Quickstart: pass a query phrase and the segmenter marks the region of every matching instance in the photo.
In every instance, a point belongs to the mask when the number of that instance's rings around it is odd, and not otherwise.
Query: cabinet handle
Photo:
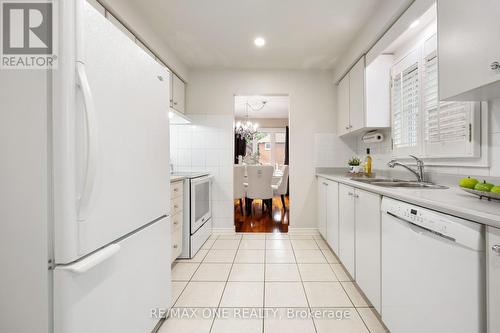
[[[176,249],[178,248],[178,245],[174,245],[173,248]]]
[[[491,249],[492,249],[493,253],[494,251],[495,253],[500,255],[500,245],[493,245]]]
[[[178,225],[178,221],[176,221],[175,220],[174,225]]]
[[[174,192],[178,192],[178,188],[174,188]]]
[[[329,184],[325,182],[323,182],[323,185],[328,186]]]
[[[178,103],[176,102],[172,103],[175,105],[178,105]]]
[[[350,196],[353,196],[355,194],[351,192],[348,192],[349,197]]]
[[[174,209],[177,209],[178,207],[178,205],[174,205]]]
[[[345,129],[348,130],[349,128],[349,126],[346,126]]]
[[[355,198],[359,198],[359,195],[355,194],[354,197]]]
[[[500,70],[500,62],[496,61],[494,62],[490,65],[492,70]]]

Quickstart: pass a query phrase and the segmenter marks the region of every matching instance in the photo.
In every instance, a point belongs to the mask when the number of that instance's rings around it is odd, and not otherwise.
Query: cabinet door
[[[356,233],[355,240],[356,256],[355,260],[356,268],[356,281],[374,307],[380,314],[381,306],[381,215],[380,211],[381,199],[379,195],[357,189],[355,191],[355,217]]]
[[[438,0],[438,15],[439,85],[439,91],[440,99],[469,100],[481,101],[500,97],[500,70],[490,67],[495,62],[500,62],[500,45],[497,34],[500,30],[500,0]]]
[[[318,178],[318,229],[321,235],[325,239],[327,239],[327,225],[326,221],[327,217],[327,191],[328,183],[326,179],[322,178]]]
[[[349,107],[350,127],[350,131],[355,131],[361,129],[365,126],[365,114],[364,110],[365,88],[365,59],[364,57],[359,60],[351,70],[349,76],[350,76],[349,87]]]
[[[500,332],[500,254],[500,229],[491,227],[487,227],[487,236],[488,240],[487,245],[487,254],[488,266],[487,270],[488,272],[487,276],[488,286],[487,294],[488,300],[488,308],[487,312],[488,316],[488,333]]]
[[[355,222],[354,199],[354,188],[340,184],[339,187],[339,250],[338,254],[342,263],[353,278],[355,279]]]
[[[338,193],[339,185],[337,182],[327,181],[328,185],[327,187],[326,212],[327,235],[326,239],[328,244],[334,251],[337,255],[339,252],[339,201],[339,197]]]
[[[339,136],[343,135],[349,132],[350,129],[349,120],[349,75],[348,73],[339,83],[337,90],[337,132]]]
[[[172,108],[182,113],[185,113],[185,84],[179,77],[174,74],[173,73],[172,96]]]

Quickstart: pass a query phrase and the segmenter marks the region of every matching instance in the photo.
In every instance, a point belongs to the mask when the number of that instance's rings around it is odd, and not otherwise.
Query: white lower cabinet
[[[381,197],[382,196],[341,184],[338,189],[339,229],[339,241],[340,245],[338,254],[341,261],[349,273],[356,281],[374,307],[379,311],[381,306],[381,259],[380,255],[381,243],[381,221],[380,214]]]
[[[358,285],[363,291],[365,295],[379,313],[381,308],[381,213],[380,209],[381,205],[381,196],[376,194],[361,190],[355,189],[355,253],[356,281]]]
[[[339,248],[338,255],[341,261],[353,279],[355,279],[355,213],[354,188],[340,183],[338,191],[339,199]]]
[[[326,179],[318,176],[318,181],[317,185],[318,189],[318,231],[325,240],[327,237],[326,221],[327,217],[327,189],[328,183]]]
[[[182,251],[182,236],[183,214],[183,181],[179,181],[171,183],[171,203],[170,201],[171,221],[172,225],[171,230],[171,261],[173,262],[178,258]]]
[[[339,253],[339,198],[338,194],[339,188],[339,183],[331,181],[327,181],[327,192],[326,207],[327,205],[326,213],[327,235],[326,240],[328,244],[333,250],[335,253]]]
[[[493,333],[500,332],[500,229],[491,227],[487,227],[487,247],[486,251],[487,255],[487,283],[488,287],[487,294],[487,311],[488,333]]]

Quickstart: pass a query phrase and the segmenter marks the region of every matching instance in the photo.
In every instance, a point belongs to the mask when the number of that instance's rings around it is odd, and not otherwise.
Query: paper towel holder
[[[380,132],[376,130],[368,132],[364,135],[363,134],[362,141],[365,143],[375,143],[382,142],[384,139],[384,135]]]

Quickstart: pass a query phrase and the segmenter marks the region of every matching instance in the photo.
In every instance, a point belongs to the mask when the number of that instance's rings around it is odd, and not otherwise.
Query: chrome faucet
[[[387,165],[391,168],[393,168],[396,166],[400,166],[406,169],[414,174],[417,178],[418,182],[425,182],[424,162],[420,159],[413,155],[408,155],[411,157],[415,159],[417,164],[417,170],[415,170],[408,166],[395,160],[395,159],[390,161]]]

